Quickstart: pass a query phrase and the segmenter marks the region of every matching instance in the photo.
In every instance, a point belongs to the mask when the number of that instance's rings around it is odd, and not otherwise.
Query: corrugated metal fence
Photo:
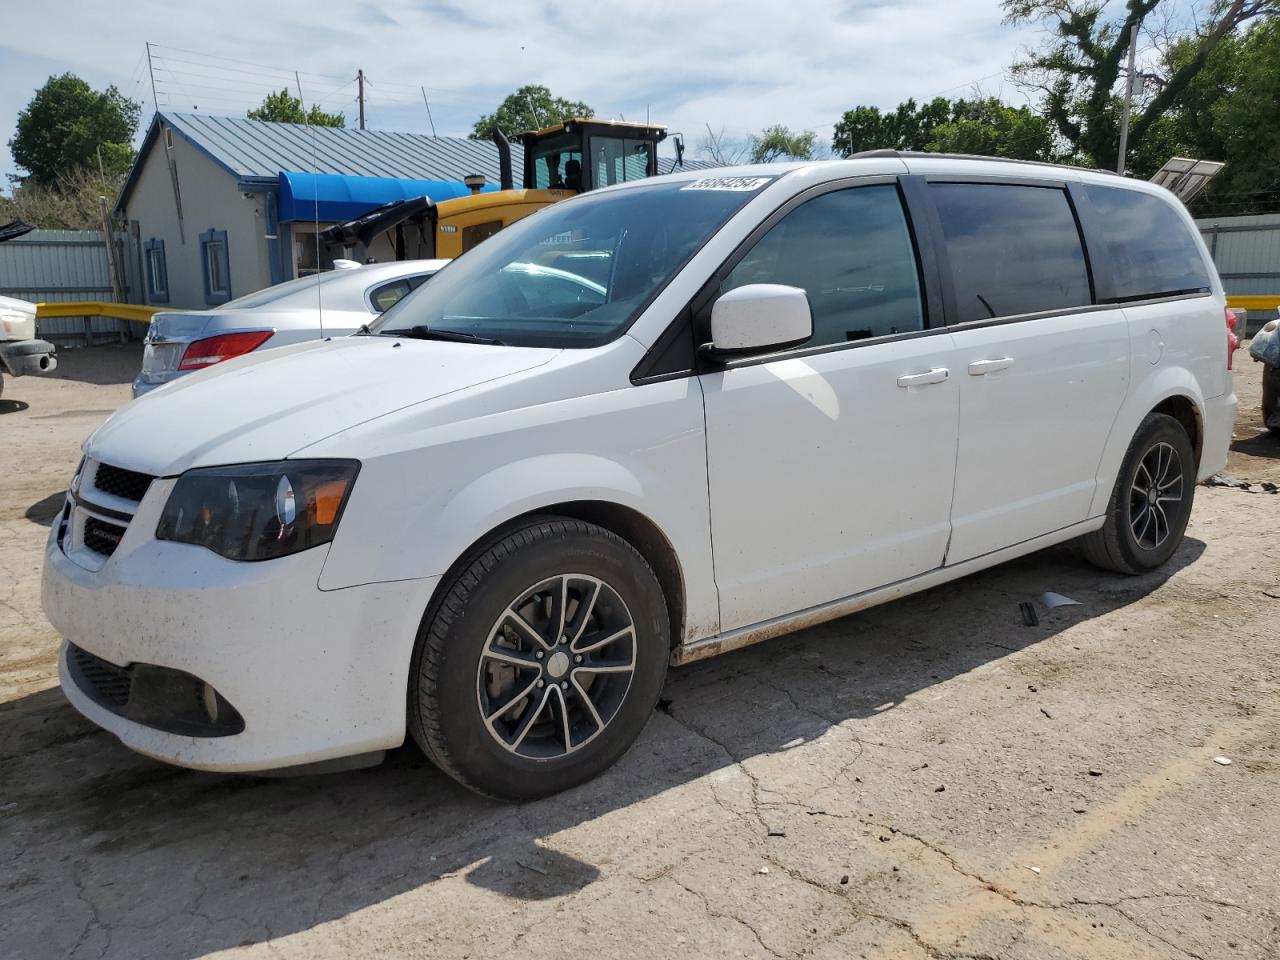
[[[1280,296],[1280,214],[1200,219],[1196,222],[1216,264],[1228,295],[1265,295]],[[1276,315],[1250,311],[1249,326],[1251,332]]]
[[[34,230],[18,238],[0,244],[0,294],[34,302],[59,302],[93,300],[115,301],[106,249],[101,230]],[[85,321],[78,318],[50,318],[39,320],[39,336],[56,340],[83,339],[86,331]],[[113,340],[121,334],[138,336],[139,330],[131,330],[127,321],[97,317],[89,321],[91,331],[96,335],[106,335]],[[117,246],[123,254],[122,236],[117,238]]]

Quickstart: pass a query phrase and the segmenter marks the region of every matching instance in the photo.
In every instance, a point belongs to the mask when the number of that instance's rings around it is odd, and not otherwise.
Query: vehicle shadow
[[[29,409],[29,404],[25,401],[0,398],[0,415],[21,412]]]
[[[62,509],[67,497],[66,491],[60,491],[45,497],[30,505],[24,515],[29,521],[49,528]]]
[[[1280,437],[1266,430],[1249,437],[1234,440],[1230,446],[1231,450],[1245,455],[1275,459],[1280,459]]]
[[[1148,594],[1201,555],[1205,544],[1188,538],[1165,570],[1133,578],[1099,573],[1068,547],[1055,548],[857,615],[669,673],[662,706],[639,741],[615,768],[589,784],[547,800],[511,806],[472,795],[437,771],[411,746],[394,751],[379,768],[317,777],[273,779],[205,774],[168,767],[133,754],[78,716],[55,689],[0,706],[0,827],[0,862],[8,865],[0,891],[0,955],[33,958],[84,954],[181,960],[303,931],[405,893],[456,878],[507,901],[538,901],[582,890],[599,877],[600,866],[549,845],[556,834],[736,765],[812,742],[838,725],[856,738],[864,721],[897,707],[912,695],[1056,636],[1076,623],[1116,611]],[[1037,600],[1047,589],[1082,600],[1082,606],[1047,611]],[[1041,623],[1023,627],[1018,602],[1036,601]]]
[[[136,377],[142,365],[143,344],[138,341],[119,344],[101,344],[90,347],[80,347],[75,349],[61,348],[57,351],[58,364],[54,371],[39,376],[55,380],[68,380],[99,385],[130,384]]]

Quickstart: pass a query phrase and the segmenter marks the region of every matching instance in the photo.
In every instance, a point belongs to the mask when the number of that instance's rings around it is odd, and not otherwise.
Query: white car
[[[37,309],[34,303],[0,295],[0,394],[3,393],[4,373],[15,377],[24,375],[53,372],[57,365],[56,350],[53,344],[35,338]]]
[[[136,750],[176,764],[222,772],[370,762],[411,735],[439,767],[477,791],[509,799],[544,796],[599,774],[632,744],[657,702],[666,669],[887,601],[1070,539],[1103,568],[1134,574],[1162,566],[1180,545],[1197,481],[1223,467],[1235,410],[1223,289],[1187,210],[1161,187],[1076,168],[886,152],[847,160],[681,173],[587,193],[536,213],[487,240],[375,322],[371,335],[305,343],[222,364],[124,407],[91,436],[47,546],[42,603],[62,636],[61,685],[76,709]]]
[[[277,284],[209,310],[165,311],[154,314],[146,334],[142,369],[132,386],[134,398],[187,374],[253,351],[328,337],[350,335],[411,292],[441,268],[448,260],[411,260],[346,267]]]

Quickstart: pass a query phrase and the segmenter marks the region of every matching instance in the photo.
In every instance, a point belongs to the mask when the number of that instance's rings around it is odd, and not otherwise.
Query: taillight
[[[273,331],[251,331],[219,335],[196,341],[188,345],[179,366],[179,370],[190,370],[203,368],[253,351],[273,335]]]
[[[1229,307],[1224,309],[1227,332],[1227,370],[1233,370],[1233,355],[1239,344],[1239,337],[1235,332],[1238,322],[1236,313]]]

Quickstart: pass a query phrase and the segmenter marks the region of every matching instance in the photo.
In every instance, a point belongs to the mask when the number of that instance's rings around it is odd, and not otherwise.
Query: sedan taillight
[[[219,335],[195,341],[188,345],[179,366],[179,370],[189,370],[200,369],[250,352],[257,348],[273,335],[273,330],[240,332]]]

